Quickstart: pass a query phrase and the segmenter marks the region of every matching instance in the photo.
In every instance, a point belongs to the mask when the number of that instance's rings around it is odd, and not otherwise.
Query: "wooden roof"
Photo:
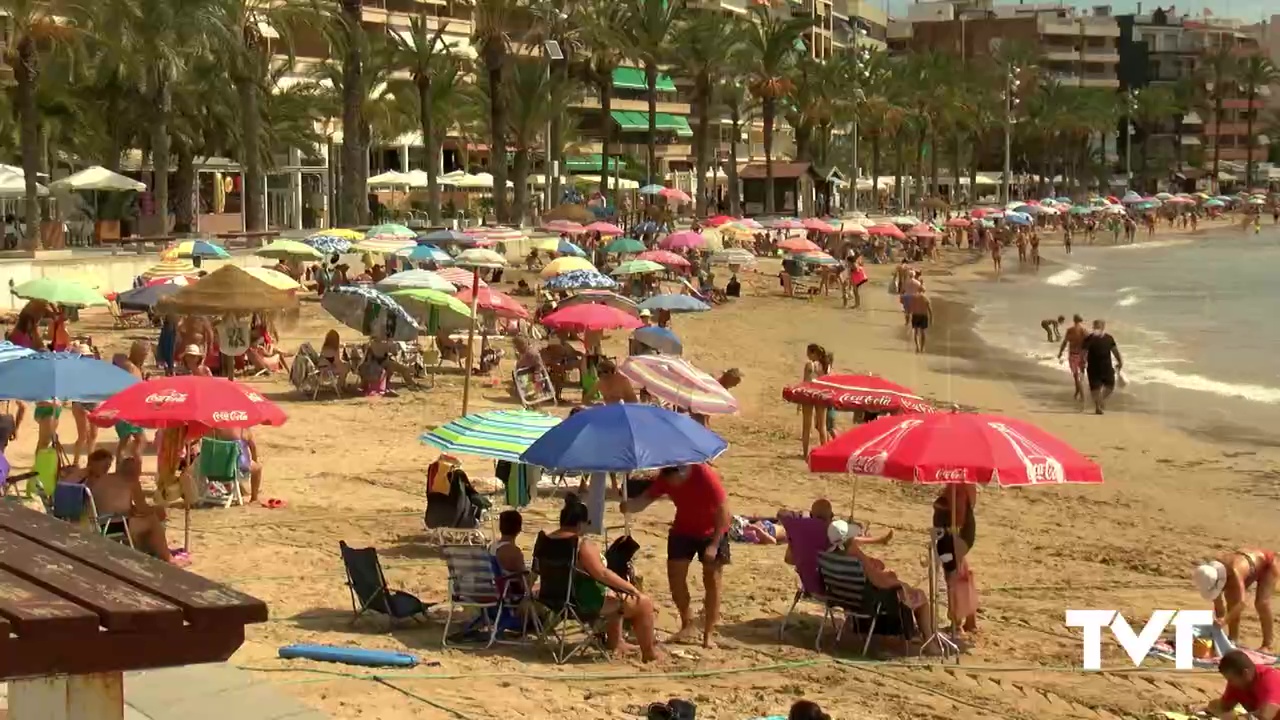
[[[773,162],[774,179],[796,179],[811,172],[811,164],[803,162]],[[764,163],[753,163],[745,166],[739,172],[739,179],[766,179],[766,167]]]

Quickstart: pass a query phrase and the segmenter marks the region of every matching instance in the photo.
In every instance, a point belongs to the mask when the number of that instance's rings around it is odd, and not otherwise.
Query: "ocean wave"
[[[1132,382],[1139,384],[1155,383],[1173,386],[1181,389],[1204,392],[1222,396],[1274,404],[1280,403],[1280,388],[1244,383],[1233,383],[1217,380],[1193,373],[1181,373],[1159,366],[1151,366],[1133,370],[1125,369],[1126,378]]]
[[[1045,283],[1051,285],[1061,287],[1070,287],[1078,285],[1083,281],[1085,274],[1081,269],[1073,268],[1066,268],[1055,273],[1049,276],[1045,279]]]
[[[1138,295],[1134,293],[1127,293],[1114,304],[1119,307],[1129,307],[1138,304],[1142,298]]]
[[[1144,242],[1137,242],[1130,244],[1116,245],[1108,249],[1117,251],[1122,250],[1146,250],[1181,246],[1188,245],[1195,241],[1191,239],[1181,238],[1179,239],[1172,239],[1156,240]]]

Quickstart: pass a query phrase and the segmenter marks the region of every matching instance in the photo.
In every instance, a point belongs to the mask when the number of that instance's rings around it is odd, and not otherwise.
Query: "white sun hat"
[[[1224,589],[1227,581],[1227,569],[1223,563],[1215,560],[1198,566],[1193,572],[1192,577],[1193,582],[1202,598],[1208,601],[1215,600],[1220,596]]]

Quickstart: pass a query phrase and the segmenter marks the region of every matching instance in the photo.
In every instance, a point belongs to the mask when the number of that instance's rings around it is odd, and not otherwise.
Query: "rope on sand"
[[[459,720],[474,720],[473,718],[457,710],[448,707],[414,693],[391,683],[381,676],[373,676],[369,679],[425,704],[432,707],[447,713]]]

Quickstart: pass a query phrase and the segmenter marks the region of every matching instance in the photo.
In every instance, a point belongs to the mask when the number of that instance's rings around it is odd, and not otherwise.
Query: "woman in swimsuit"
[[[1193,581],[1204,600],[1213,600],[1216,624],[1227,626],[1228,636],[1233,642],[1237,640],[1240,620],[1243,613],[1248,589],[1256,585],[1254,607],[1259,617],[1262,633],[1262,645],[1258,651],[1270,653],[1273,639],[1273,621],[1270,602],[1278,576],[1275,552],[1256,548],[1246,548],[1225,555],[1197,567],[1193,573]]]
[[[814,343],[807,345],[806,353],[807,361],[804,369],[803,380],[808,382],[830,373],[834,359],[832,354],[823,347]],[[814,427],[817,432],[817,445],[823,445],[834,435],[835,412],[834,408],[827,408],[823,411],[814,410]]]

